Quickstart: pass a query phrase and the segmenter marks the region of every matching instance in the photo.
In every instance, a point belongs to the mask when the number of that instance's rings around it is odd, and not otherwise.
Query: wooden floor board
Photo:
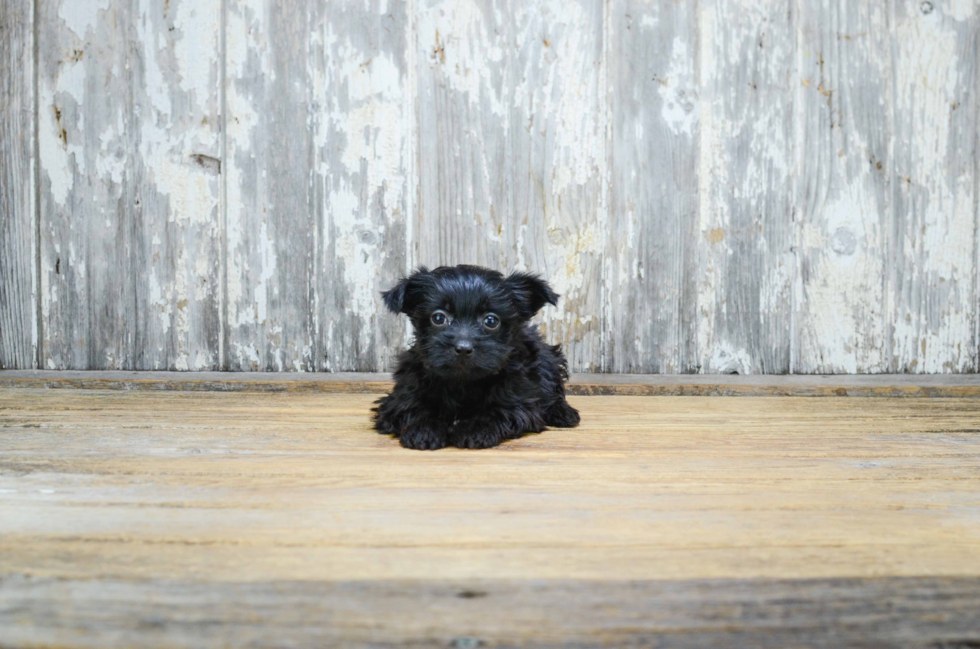
[[[968,646],[980,636],[980,401],[954,398],[856,399],[572,396],[584,422],[575,430],[551,430],[484,451],[411,452],[369,429],[370,394],[265,393],[48,389],[0,387],[0,646],[308,646],[311,642],[357,646],[649,645],[654,646]]]

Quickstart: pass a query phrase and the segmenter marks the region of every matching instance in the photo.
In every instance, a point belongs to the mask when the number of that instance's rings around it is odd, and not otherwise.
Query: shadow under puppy
[[[376,401],[374,424],[379,433],[397,436],[403,447],[425,450],[454,446],[465,448],[488,448],[524,434],[541,432],[546,427],[575,427],[579,422],[579,413],[566,402],[564,382],[568,377],[567,362],[559,346],[546,345],[536,327],[527,321],[546,304],[556,305],[559,296],[541,278],[518,272],[505,278],[501,273],[481,267],[462,265],[427,270],[424,266],[382,295],[388,310],[409,316],[416,336],[412,347],[400,355],[392,393]]]

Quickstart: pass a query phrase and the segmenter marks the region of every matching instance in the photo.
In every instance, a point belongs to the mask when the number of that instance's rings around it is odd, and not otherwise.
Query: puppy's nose
[[[457,355],[461,355],[468,356],[473,354],[473,346],[472,342],[468,341],[458,341],[455,345],[455,351]]]

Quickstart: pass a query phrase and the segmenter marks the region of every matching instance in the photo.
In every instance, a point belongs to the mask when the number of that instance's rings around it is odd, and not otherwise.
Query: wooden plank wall
[[[468,262],[541,272],[565,298],[540,318],[548,338],[566,345],[574,371],[755,373],[971,372],[978,371],[978,131],[980,127],[980,8],[974,0],[561,0],[374,0],[347,3],[259,0],[0,0],[0,99],[0,368],[315,371],[390,370],[396,350],[410,339],[404,322],[383,311],[378,292],[415,266]]]
[[[33,3],[22,0],[0,0],[0,367],[30,368],[36,359],[38,338],[34,281],[37,258],[36,231],[34,117],[34,92]]]

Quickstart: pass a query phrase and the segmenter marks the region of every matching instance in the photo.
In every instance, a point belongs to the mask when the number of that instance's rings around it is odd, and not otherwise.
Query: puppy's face
[[[499,373],[505,366],[514,349],[514,344],[528,319],[546,303],[556,304],[558,297],[544,281],[528,274],[514,274],[506,278],[496,271],[473,266],[439,267],[431,272],[423,267],[382,295],[390,311],[408,314],[415,329],[417,347],[428,371],[444,378],[467,381]]]

